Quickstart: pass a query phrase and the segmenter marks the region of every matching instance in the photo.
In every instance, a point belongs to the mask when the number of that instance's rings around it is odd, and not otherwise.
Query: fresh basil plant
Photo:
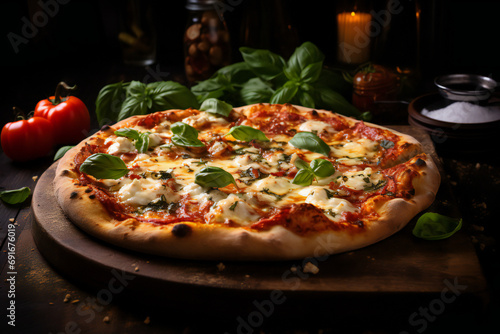
[[[96,102],[96,111],[97,119],[100,125],[109,124],[129,117],[135,115],[143,115],[154,112],[170,109],[176,109],[199,108],[199,103],[196,97],[190,89],[179,83],[171,81],[160,81],[147,84],[137,81],[132,81],[126,83],[120,82],[108,85],[102,88],[99,93]]]

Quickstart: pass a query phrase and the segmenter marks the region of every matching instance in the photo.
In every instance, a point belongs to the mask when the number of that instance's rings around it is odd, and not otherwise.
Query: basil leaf
[[[273,80],[279,76],[283,75],[283,70],[286,64],[284,59],[280,56],[268,50],[258,49],[254,49],[247,47],[241,47],[239,50],[245,62],[254,72],[258,76],[264,80],[267,81]]]
[[[98,179],[118,179],[126,175],[129,171],[124,161],[118,157],[111,155],[103,153],[97,153],[90,156],[84,161],[80,167],[80,171],[84,173],[88,174]]]
[[[221,74],[225,76],[232,84],[242,85],[250,80],[256,76],[250,67],[246,62],[238,62],[233,64],[225,66],[217,71],[217,75]]]
[[[144,96],[135,95],[133,96],[128,96],[123,103],[120,111],[116,120],[119,121],[135,115],[143,115],[147,114],[149,109],[152,105],[152,101],[149,96],[143,95]]]
[[[0,199],[6,203],[11,204],[11,205],[18,204],[23,202],[30,196],[31,192],[30,188],[26,187],[25,187],[17,189],[1,191],[0,194]]]
[[[150,132],[145,132],[140,134],[138,139],[135,142],[135,148],[141,153],[145,153],[148,151],[149,145],[149,136]]]
[[[339,93],[326,86],[320,85],[315,85],[315,88],[318,95],[319,96],[317,106],[318,108],[322,108],[333,111],[346,116],[360,118],[362,114],[359,110],[350,103]]]
[[[198,132],[196,129],[189,125],[183,122],[177,122],[172,125],[171,124],[170,130],[171,130],[173,134],[188,138],[197,138],[198,136]]]
[[[299,86],[298,82],[294,81],[287,81],[282,87],[278,88],[275,92],[271,97],[270,103],[275,104],[279,104],[290,103],[297,93]]]
[[[54,161],[55,161],[63,157],[67,151],[74,147],[75,146],[64,146],[60,148],[59,148],[54,157]]]
[[[237,187],[236,183],[232,175],[228,172],[221,168],[209,166],[210,167],[205,167],[198,172],[195,176],[195,183],[201,186],[211,188],[213,187],[220,188],[224,187],[230,184],[234,184]]]
[[[330,152],[330,147],[322,140],[316,135],[311,132],[298,132],[288,143],[297,148],[302,149],[308,150],[317,153],[322,154],[325,156],[329,156]]]
[[[380,146],[384,148],[385,149],[389,149],[395,146],[394,142],[393,142],[389,140],[385,140],[385,139],[381,141]]]
[[[314,99],[311,94],[306,91],[299,89],[299,92],[298,90],[297,95],[299,99],[301,105],[305,107],[311,108],[315,108],[315,103]]]
[[[305,42],[300,46],[296,48],[294,52],[290,57],[288,61],[287,66],[288,70],[295,73],[295,75],[299,77],[303,80],[305,79],[309,79],[308,82],[316,80],[319,75],[317,67],[322,68],[324,59],[324,55],[322,53],[313,43],[309,42]],[[315,64],[313,67],[307,68],[311,64]]]
[[[310,166],[314,174],[315,175],[321,178],[329,177],[335,173],[335,169],[333,165],[330,161],[322,159],[313,159],[315,160],[311,161]]]
[[[318,61],[320,62],[313,63],[306,66],[301,72],[301,81],[310,83],[313,82],[317,81],[320,76],[323,66],[323,61]]]
[[[312,171],[308,169],[300,169],[292,181],[293,184],[296,184],[302,186],[307,186],[311,185],[314,178],[314,175]]]
[[[173,134],[171,138],[172,143],[178,146],[189,147],[204,147],[205,145],[198,138],[198,131],[194,128],[186,123],[180,122],[175,122],[170,128]]]
[[[176,145],[176,146],[189,147],[203,147],[205,146],[202,141],[196,138],[190,138],[184,137],[177,135],[173,135],[171,138],[172,143]]]
[[[236,126],[232,127],[228,133],[224,136],[231,135],[235,138],[235,139],[243,141],[248,142],[252,140],[269,141],[269,140],[263,132],[257,129],[250,127],[251,126],[239,125],[241,126]]]
[[[135,140],[139,139],[140,135],[140,134],[137,130],[129,128],[124,128],[114,131],[114,133],[115,135],[129,138]]]
[[[98,122],[100,126],[110,123],[115,122],[118,118],[122,105],[127,95],[127,88],[129,83],[118,82],[114,84],[110,84],[103,87],[98,94],[96,101],[96,110],[95,110]]]
[[[191,89],[192,92],[196,97],[198,101],[202,102],[210,98],[219,98],[223,96],[227,92],[233,90],[233,86],[229,78],[222,73],[216,73],[216,75],[209,79],[202,81],[196,85],[192,86]]]
[[[437,240],[444,239],[449,237],[461,229],[462,225],[462,219],[453,218],[436,213],[431,212],[427,212],[420,217],[417,222],[412,232],[414,236],[427,240]]]
[[[304,169],[311,170],[310,165],[306,162],[303,160],[299,158],[297,158],[296,160],[295,158],[294,165],[299,169]]]
[[[199,103],[196,97],[191,90],[178,82],[170,81],[161,81],[157,82],[154,82],[147,85],[148,94],[153,102],[149,112],[153,112],[171,109],[178,109],[197,108],[199,107]]]
[[[247,105],[258,103],[269,102],[274,92],[270,85],[263,81],[259,78],[252,78],[241,87],[240,94],[242,101]]]
[[[226,117],[230,114],[233,109],[233,106],[223,101],[219,100],[215,98],[209,98],[203,102],[199,110],[208,112],[210,113],[222,115]]]

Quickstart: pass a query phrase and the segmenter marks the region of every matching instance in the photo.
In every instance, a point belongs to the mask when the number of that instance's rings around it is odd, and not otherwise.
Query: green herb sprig
[[[322,159],[316,159],[312,160],[310,164],[299,158],[294,161],[294,165],[300,170],[298,172],[292,181],[292,183],[302,186],[307,186],[311,185],[313,180],[317,178],[323,178],[331,176],[335,173],[335,169],[333,165],[330,161]]]

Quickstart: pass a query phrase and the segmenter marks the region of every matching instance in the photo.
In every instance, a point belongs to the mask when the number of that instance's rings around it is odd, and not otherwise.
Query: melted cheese
[[[155,180],[147,178],[142,178],[140,179],[135,179],[121,188],[118,192],[118,197],[123,203],[135,206],[144,206],[164,195],[167,201],[168,202],[175,202],[179,200],[179,196],[168,187],[164,186],[161,180]]]
[[[330,190],[324,188],[319,186],[308,186],[299,191],[299,194],[306,197],[305,203],[309,203],[314,205],[319,208],[327,211],[327,217],[334,220],[338,220],[343,212],[355,212],[359,210],[348,201],[344,199],[333,197]]]
[[[329,124],[325,122],[312,120],[305,121],[307,122],[302,123],[298,129],[299,131],[306,132],[312,132],[318,134],[318,135],[322,133],[336,133],[337,131]]]
[[[254,222],[260,217],[258,213],[249,205],[239,197],[233,194],[231,194],[225,199],[219,201],[216,206],[212,207],[208,214],[213,217],[216,222],[223,223],[227,221],[232,221],[232,222],[242,226],[247,226]]]
[[[377,172],[377,173],[373,172],[372,168],[367,168],[360,172],[347,172],[341,177],[337,178],[336,182],[340,183],[348,188],[355,190],[363,190],[377,184],[381,180],[383,179],[383,175]]]
[[[136,150],[135,146],[131,140],[125,137],[110,137],[106,139],[105,144],[113,143],[109,147],[107,153],[112,155],[115,154],[125,153],[129,153]]]

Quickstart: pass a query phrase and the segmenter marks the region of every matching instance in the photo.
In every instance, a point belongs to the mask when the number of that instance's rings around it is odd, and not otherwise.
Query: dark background
[[[96,1],[66,0],[61,5],[55,0],[29,1],[3,1],[0,20],[3,85],[8,87],[1,93],[2,120],[8,120],[7,114],[14,105],[26,110],[32,110],[38,100],[52,94],[56,84],[61,80],[68,80],[70,84],[78,84],[80,75],[87,75],[90,68],[113,72],[109,80],[121,80],[123,76],[121,52],[117,37],[125,1],[109,0]],[[393,16],[383,36],[379,35],[373,40],[372,61],[391,66],[409,67],[416,72],[420,90],[432,89],[432,78],[438,74],[464,72],[488,75],[498,79],[500,69],[497,26],[500,1],[430,1],[401,0],[398,7],[404,8],[402,12]],[[232,0],[223,9],[232,40],[233,61],[239,61],[238,47],[246,44],[242,34],[245,20],[257,21],[261,31],[270,30],[263,40],[250,46],[267,48],[286,56],[292,45],[308,41],[315,43],[325,54],[327,65],[336,65],[336,35],[335,12],[343,7],[349,8],[355,1],[343,1],[330,2],[314,0],[304,1],[290,0],[286,1]],[[165,80],[183,80],[182,38],[188,16],[184,0],[166,1],[153,0],[141,2],[151,6],[153,14],[152,23],[158,37],[157,65],[156,70],[163,73]],[[24,44],[20,44],[17,54],[8,38],[9,32],[22,36],[24,19],[29,19],[38,11],[41,2],[57,4],[57,12]],[[297,37],[275,38],[272,32],[280,17],[290,25]],[[372,0],[360,5],[378,12],[386,7],[386,1]],[[415,15],[417,8],[421,9],[420,32],[417,37]],[[96,91],[108,82],[96,82]],[[95,101],[86,101],[92,112]],[[289,45],[288,50],[282,50],[284,45]],[[50,76],[46,73],[50,67]]]

